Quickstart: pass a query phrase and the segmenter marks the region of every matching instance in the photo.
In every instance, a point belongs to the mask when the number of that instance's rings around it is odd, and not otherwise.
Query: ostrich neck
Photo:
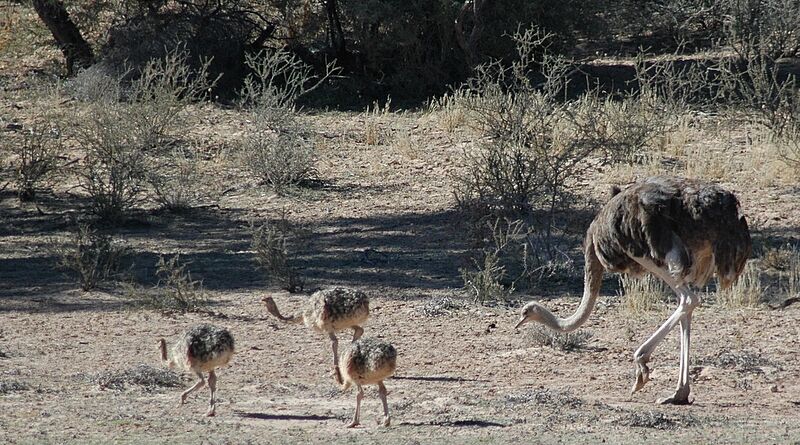
[[[566,318],[559,318],[548,310],[543,308],[539,321],[543,324],[554,330],[562,332],[568,332],[576,330],[586,322],[590,315],[594,307],[602,283],[602,279],[604,268],[597,257],[591,239],[586,241],[585,254],[585,268],[584,289],[583,296],[579,305],[574,314]]]
[[[276,305],[272,305],[268,306],[268,311],[277,318],[284,322],[294,324],[298,324],[303,322],[303,318],[302,313],[298,314],[291,314],[287,316],[282,315]]]

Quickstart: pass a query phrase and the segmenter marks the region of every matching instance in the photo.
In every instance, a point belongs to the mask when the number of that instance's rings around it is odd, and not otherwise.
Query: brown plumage
[[[678,387],[674,395],[662,402],[680,404],[689,403],[689,380],[688,373],[691,318],[693,310],[701,301],[691,290],[690,285],[703,286],[713,274],[718,277],[721,288],[728,288],[740,275],[751,252],[751,242],[747,221],[739,213],[739,203],[735,195],[716,185],[699,181],[667,177],[650,177],[621,191],[613,190],[611,199],[603,206],[589,227],[584,245],[585,263],[585,289],[580,305],[572,316],[562,320],[534,301],[524,306],[518,326],[530,321],[537,321],[559,331],[571,331],[578,328],[588,319],[598,295],[604,271],[635,274],[649,272],[666,282],[679,297],[679,307],[635,353],[636,377],[633,392],[638,391],[649,379],[648,363],[653,350],[676,325],[681,325],[681,354]]]
[[[208,372],[208,384],[211,393],[209,408],[207,416],[215,416],[216,368],[226,365],[232,357],[235,351],[235,346],[233,337],[227,329],[218,327],[208,324],[202,324],[193,327],[186,331],[174,345],[170,351],[167,350],[166,340],[162,338],[159,342],[162,361],[166,362],[170,369],[178,368],[194,373],[199,379],[195,385],[182,393],[181,398],[181,405],[185,403],[187,397],[193,392],[205,386],[204,372]]]
[[[340,361],[342,367],[343,383],[343,390],[353,385],[357,386],[356,408],[353,420],[347,427],[354,427],[359,425],[360,405],[363,398],[363,385],[376,384],[379,390],[379,396],[382,402],[384,414],[382,425],[390,426],[390,417],[388,412],[387,393],[383,380],[393,375],[396,369],[396,361],[397,353],[394,347],[390,344],[374,338],[362,338],[352,342],[342,354]]]
[[[284,322],[297,324],[302,323],[320,333],[327,333],[332,343],[334,375],[338,383],[342,384],[342,379],[338,364],[338,345],[337,332],[348,329],[354,329],[353,341],[359,339],[363,333],[363,329],[360,325],[369,317],[369,299],[363,292],[353,289],[337,287],[314,292],[309,298],[302,311],[295,315],[285,316],[280,313],[272,297],[267,296],[262,299],[266,306],[268,312]]]

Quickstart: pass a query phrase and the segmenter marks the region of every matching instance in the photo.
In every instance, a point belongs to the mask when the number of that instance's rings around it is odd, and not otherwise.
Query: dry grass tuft
[[[668,289],[664,282],[648,274],[639,277],[635,277],[627,275],[620,275],[619,279],[622,290],[621,298],[622,306],[627,313],[636,314],[654,310],[662,306],[662,304],[668,297]]]
[[[731,178],[742,169],[731,147],[727,147],[722,150],[713,150],[706,146],[693,146],[686,148],[685,168],[683,172],[675,172],[689,178],[694,178],[717,181],[727,180]]]
[[[104,371],[87,377],[94,383],[98,384],[101,389],[123,390],[132,385],[140,387],[146,391],[152,391],[166,387],[179,387],[183,385],[181,376],[171,370],[163,368],[156,368],[142,363],[131,368],[123,370]]]
[[[791,270],[793,266],[800,260],[800,251],[790,246],[774,248],[768,248],[761,257],[761,264],[763,268],[770,269],[781,272]]]
[[[535,345],[542,346],[547,346],[557,350],[568,352],[577,350],[583,348],[592,336],[591,332],[583,330],[565,333],[554,331],[548,328],[536,325],[529,332],[527,336]]]
[[[542,388],[531,391],[527,391],[517,394],[510,394],[505,396],[505,403],[512,406],[516,405],[533,403],[539,405],[544,405],[548,407],[553,407],[562,408],[566,407],[571,408],[578,408],[584,404],[583,400],[575,396],[568,390],[557,390],[546,388]]]
[[[465,125],[469,116],[468,110],[464,103],[465,99],[469,93],[467,90],[459,89],[452,92],[431,100],[428,104],[428,111],[437,121],[440,128],[449,133],[453,133],[457,129]]]
[[[777,272],[778,290],[783,301],[793,298],[800,298],[800,247],[787,244],[786,246],[778,248],[767,249],[761,259],[761,266],[765,269]]]
[[[759,306],[762,302],[763,296],[763,291],[761,283],[762,274],[753,261],[750,261],[736,283],[732,285],[730,289],[721,289],[717,291],[716,298],[717,303],[728,308],[751,308]]]
[[[5,395],[14,392],[26,391],[31,389],[30,385],[22,381],[16,380],[5,380],[0,382],[0,394]]]
[[[697,419],[690,414],[667,414],[656,411],[648,411],[644,412],[632,412],[625,416],[615,421],[615,423],[625,426],[665,430],[670,430],[692,426],[698,423]]]
[[[389,98],[382,108],[376,100],[371,109],[369,106],[364,114],[364,133],[363,142],[370,146],[380,145],[386,143],[388,136],[387,131],[384,127],[386,126],[385,120],[391,113],[390,109],[391,101]]]
[[[700,364],[711,365],[721,368],[730,369],[735,369],[742,372],[761,372],[761,367],[766,366],[777,367],[776,363],[766,357],[762,353],[747,351],[732,351],[724,349],[713,356],[700,360]]]
[[[428,317],[450,316],[454,313],[464,309],[466,306],[464,302],[450,297],[436,297],[429,300],[421,307],[416,308],[416,312]]]

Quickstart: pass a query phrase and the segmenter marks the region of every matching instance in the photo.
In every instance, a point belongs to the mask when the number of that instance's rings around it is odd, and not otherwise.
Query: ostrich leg
[[[361,385],[357,385],[358,392],[356,398],[356,408],[353,420],[351,422],[347,427],[349,428],[353,428],[359,425],[360,411],[361,402],[364,396],[364,393]]]
[[[390,418],[388,408],[387,395],[388,393],[383,382],[378,383],[379,391],[379,396],[381,400],[383,406],[384,416],[383,420],[382,425],[386,427],[390,426]]]
[[[209,409],[205,415],[210,417],[215,415],[215,398],[216,386],[217,378],[215,372],[213,370],[209,372],[208,381],[208,387],[209,385],[211,395],[210,396]]]
[[[681,284],[665,270],[654,264],[650,259],[633,257],[639,264],[669,285],[679,298],[680,303],[676,311],[634,352],[634,360],[636,367],[636,381],[632,389],[632,393],[641,389],[649,380],[649,369],[647,365],[653,352],[666,336],[679,323],[681,327],[681,344],[680,367],[678,383],[678,388],[674,396],[658,401],[662,403],[683,404],[688,403],[689,385],[688,379],[690,323],[692,310],[699,304],[699,300],[687,286]]]
[[[185,391],[181,395],[181,405],[185,404],[186,398],[193,392],[201,388],[205,385],[205,380],[202,373],[198,371],[197,375],[199,379],[195,385]]]
[[[659,400],[659,403],[666,404],[691,404],[688,398],[690,391],[689,368],[689,359],[691,328],[691,321],[693,309],[699,304],[699,298],[692,294],[690,289],[683,287],[683,304],[688,307],[688,311],[680,321],[681,348],[680,353],[680,366],[677,387],[674,396]]]
[[[331,341],[333,356],[333,360],[334,376],[336,381],[339,385],[343,384],[343,380],[341,374],[338,363],[339,359],[338,354],[338,339],[335,333],[332,332],[328,334]]]

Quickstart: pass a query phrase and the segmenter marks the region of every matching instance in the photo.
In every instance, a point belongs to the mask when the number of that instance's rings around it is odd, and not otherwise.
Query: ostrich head
[[[536,302],[530,302],[525,305],[522,309],[521,317],[518,322],[515,326],[515,329],[526,323],[532,321],[541,322],[543,317],[543,313],[547,311],[543,306]]]

